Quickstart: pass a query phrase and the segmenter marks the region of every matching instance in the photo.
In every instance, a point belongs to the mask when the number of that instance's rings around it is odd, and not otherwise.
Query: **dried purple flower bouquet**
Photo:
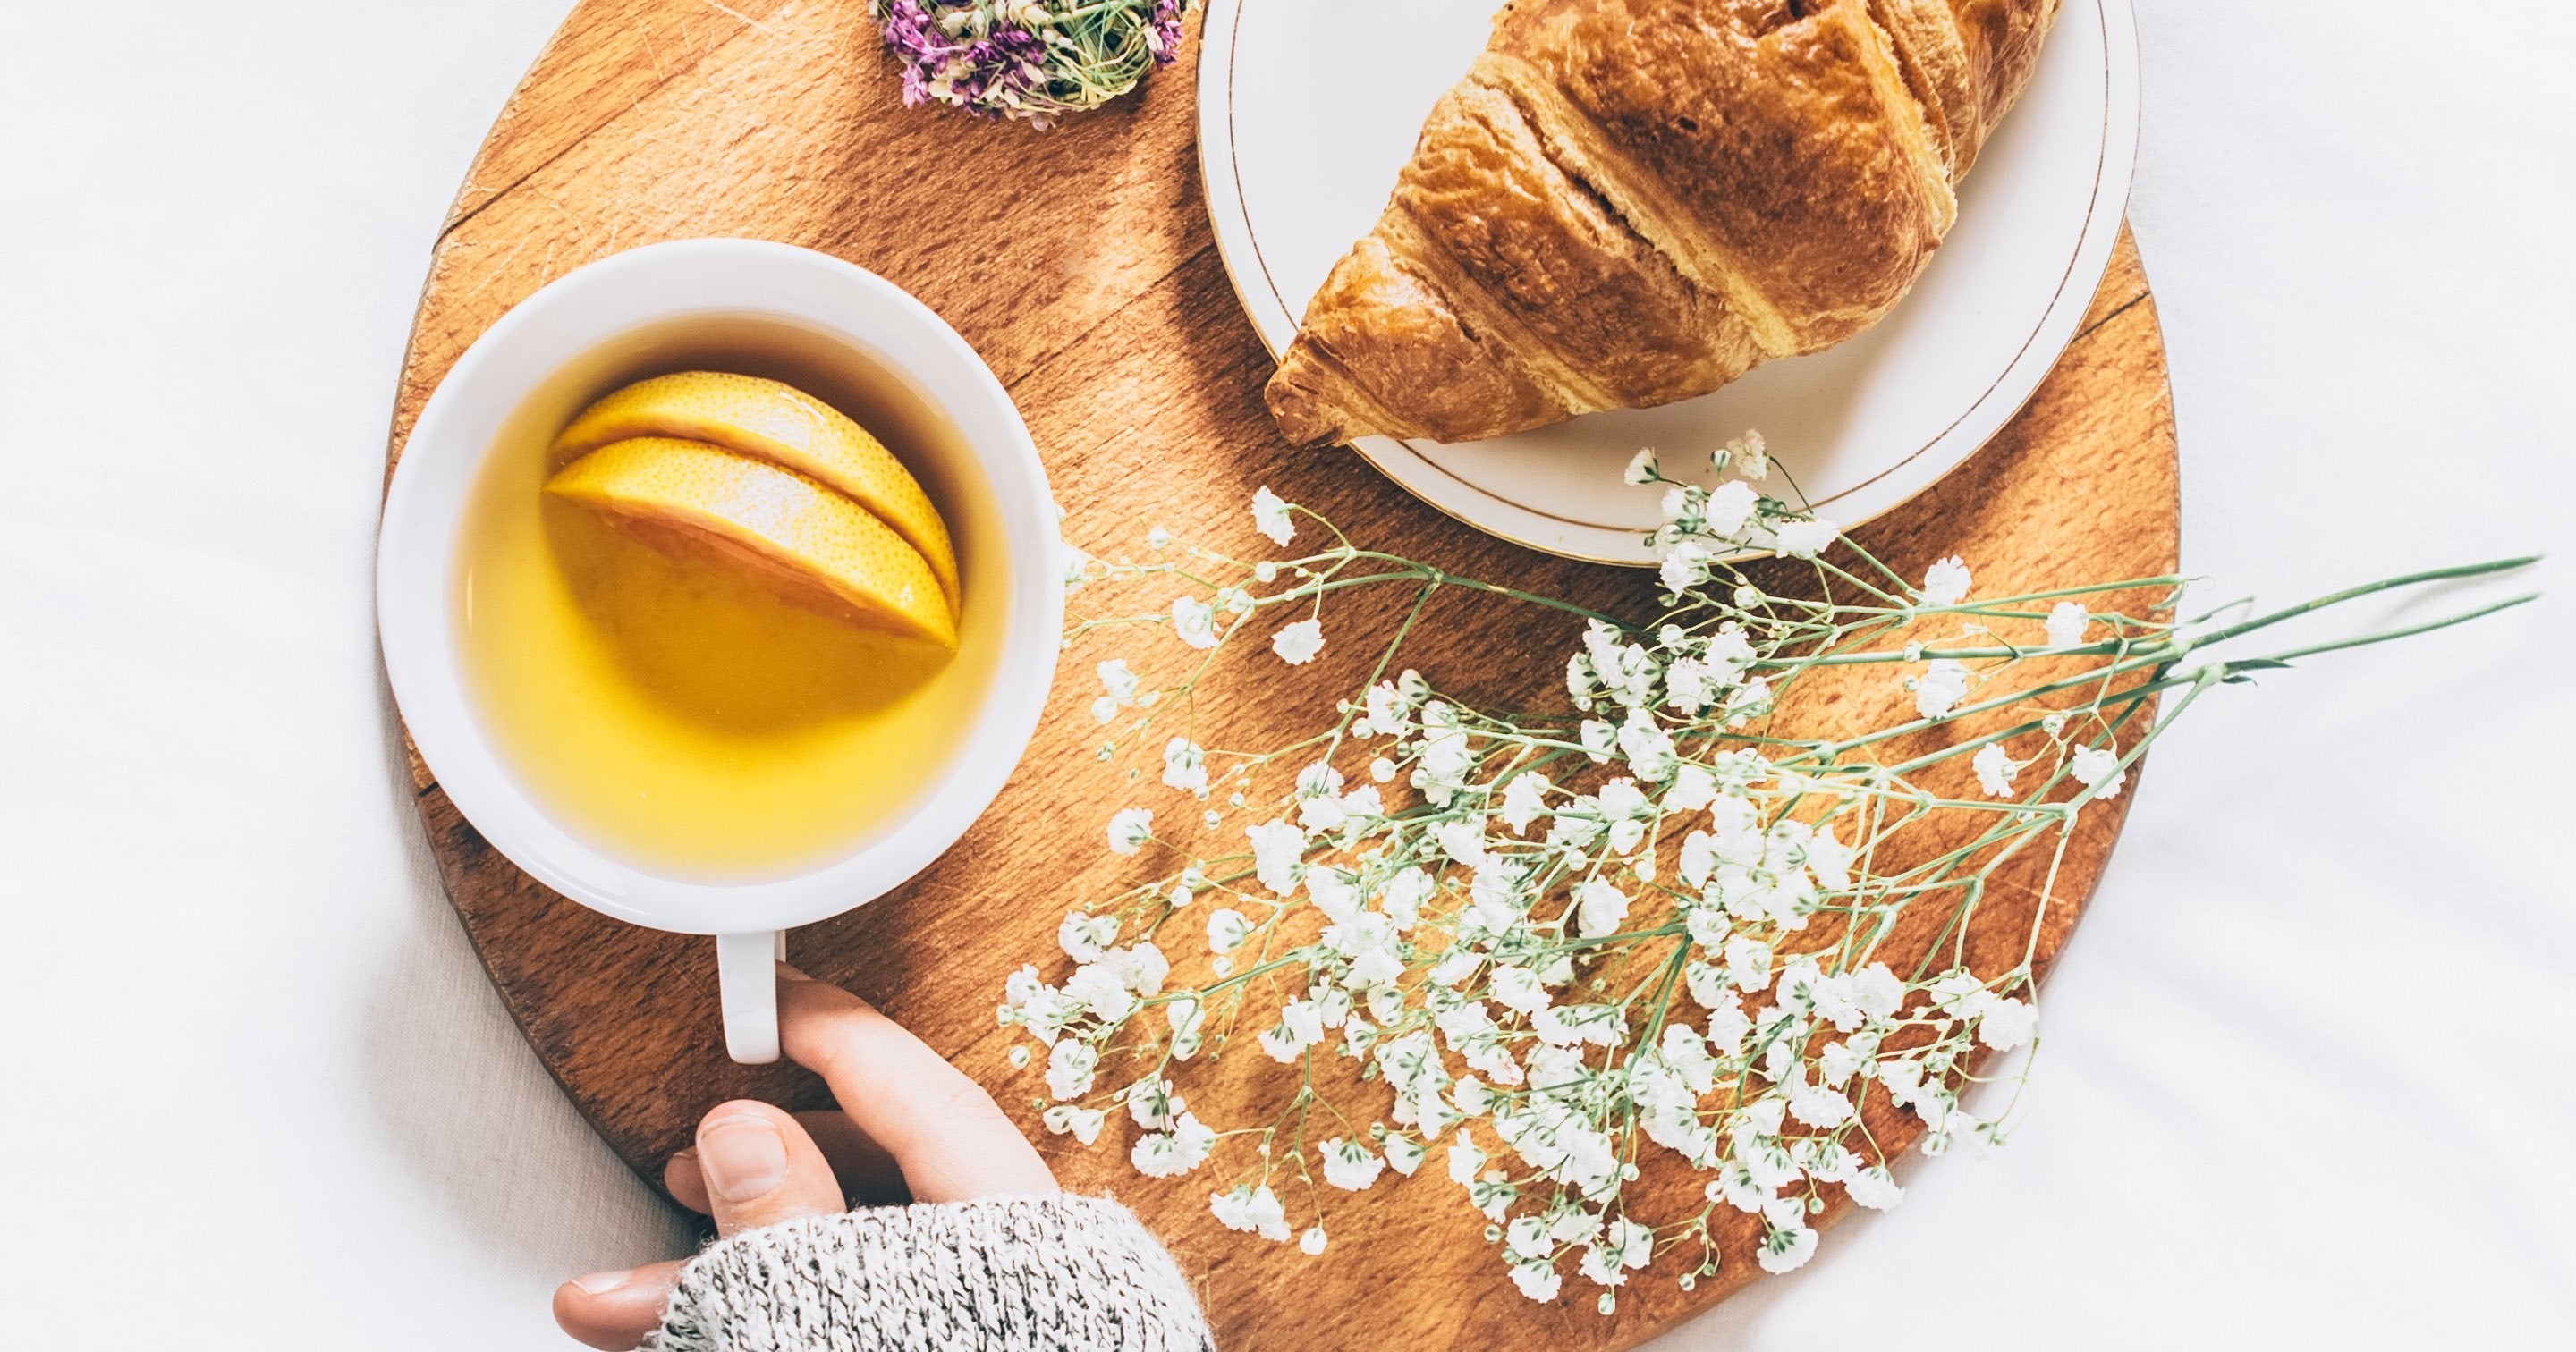
[[[1063,114],[1093,109],[1131,91],[1148,72],[1176,58],[1186,0],[870,0],[889,50],[903,63],[905,103],[946,102],[981,116],[1025,119],[1043,129]]]

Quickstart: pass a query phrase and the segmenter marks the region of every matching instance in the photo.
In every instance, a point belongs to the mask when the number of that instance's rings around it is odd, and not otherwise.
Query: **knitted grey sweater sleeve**
[[[663,1324],[639,1352],[874,1352],[878,1349],[974,1349],[998,1352],[1113,1349],[1117,1352],[1205,1352],[1214,1346],[1188,1285],[1169,1255],[1126,1209],[1109,1200],[1058,1194],[862,1209],[744,1232],[710,1245],[683,1269],[667,1306]]]

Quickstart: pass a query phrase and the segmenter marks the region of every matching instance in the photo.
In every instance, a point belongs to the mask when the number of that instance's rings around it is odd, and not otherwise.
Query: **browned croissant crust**
[[[1954,186],[2027,81],[2058,0],[1511,0],[1497,16],[1487,51],[1435,108],[1378,224],[1331,272],[1264,394],[1279,427],[1301,445],[1378,435],[1460,442],[1536,427],[1592,410],[1657,405],[1709,392],[1766,359],[1817,351],[1867,328],[1905,293],[1955,218]]]

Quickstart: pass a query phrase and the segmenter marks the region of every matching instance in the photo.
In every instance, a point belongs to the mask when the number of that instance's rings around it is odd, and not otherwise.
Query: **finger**
[[[897,1165],[913,1199],[926,1203],[985,1196],[1051,1193],[1057,1189],[1047,1165],[985,1091],[924,1044],[857,997],[781,964],[779,999],[782,1046],[789,1058],[821,1074],[858,1130],[883,1147]]]
[[[814,1140],[842,1188],[847,1206],[902,1204],[911,1200],[900,1172],[889,1153],[857,1128],[844,1113],[836,1109],[803,1111],[792,1114]],[[694,1147],[672,1155],[664,1171],[664,1186],[676,1202],[700,1215],[710,1213],[711,1205]]]
[[[562,1284],[553,1295],[553,1315],[564,1332],[590,1347],[618,1352],[634,1348],[660,1324],[669,1293],[684,1262],[675,1260],[622,1271],[595,1273]]]
[[[899,1204],[912,1200],[898,1165],[888,1151],[859,1128],[845,1113],[836,1109],[795,1113],[796,1120],[805,1127],[830,1165],[850,1206]]]
[[[740,1099],[716,1106],[701,1120],[694,1150],[719,1238],[751,1229],[843,1210],[842,1192],[826,1159],[800,1124],[784,1111],[764,1103]]]
[[[703,1215],[711,1213],[712,1205],[694,1146],[677,1151],[666,1163],[663,1179],[666,1190],[676,1202],[691,1211]]]

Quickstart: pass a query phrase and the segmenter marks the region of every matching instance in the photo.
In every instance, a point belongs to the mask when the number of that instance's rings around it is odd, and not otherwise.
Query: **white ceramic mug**
[[[1053,500],[1035,447],[1007,392],[966,342],[917,299],[867,270],[814,251],[756,240],[704,239],[647,246],[594,263],[553,282],[511,310],[464,353],[425,406],[406,443],[385,502],[377,566],[378,621],[387,674],[417,747],[453,804],[498,851],[545,885],[599,912],[643,926],[716,937],[727,1048],[735,1060],[762,1064],[779,1056],[772,960],[783,951],[784,930],[851,910],[909,879],[949,847],[992,800],[1027,747],[1053,676],[1062,626],[1061,560]],[[501,448],[548,440],[588,402],[633,379],[681,369],[724,369],[785,379],[857,415],[887,435],[939,506],[958,544],[965,594],[960,641],[999,644],[977,712],[946,767],[911,801],[836,857],[778,876],[691,878],[635,864],[569,831],[497,755],[460,665],[459,532],[479,472]]]

